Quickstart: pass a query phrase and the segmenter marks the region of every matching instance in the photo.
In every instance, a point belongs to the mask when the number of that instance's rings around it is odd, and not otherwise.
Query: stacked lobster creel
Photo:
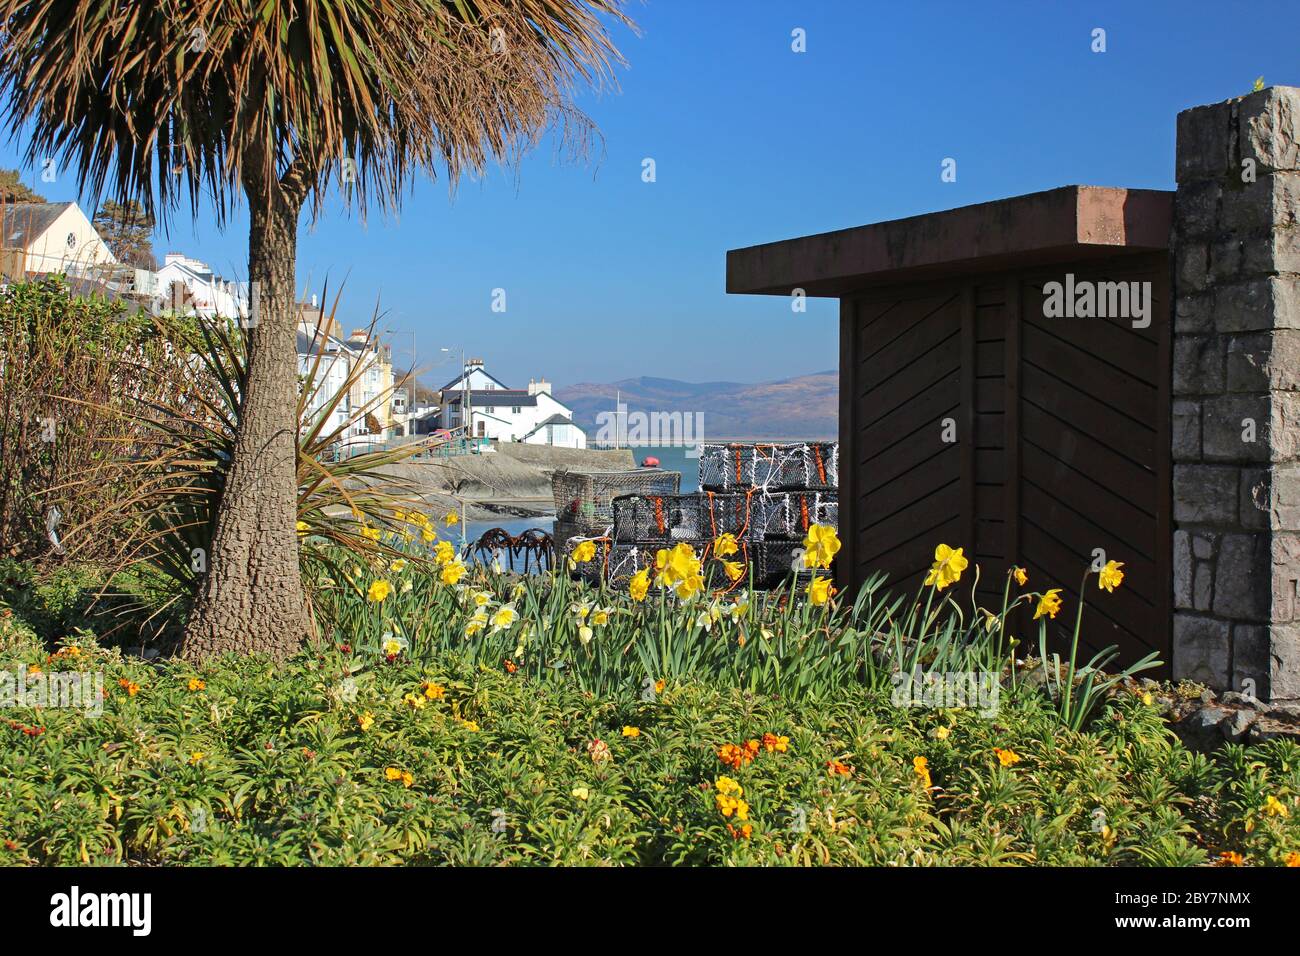
[[[717,562],[705,562],[709,587],[746,586],[751,577],[756,588],[772,588],[788,578],[798,561],[809,526],[816,524],[838,526],[838,447],[834,442],[774,444],[758,443],[704,444],[700,459],[700,492],[689,494],[646,492],[617,496],[611,503],[611,524],[607,532],[571,538],[566,553],[583,540],[593,541],[596,558],[578,565],[577,574],[595,582],[603,578],[612,585],[623,585],[641,568],[653,566],[657,552],[686,542],[703,557],[717,538],[726,533],[735,537],[740,551],[728,559],[745,564],[746,576],[740,583],[716,579],[721,573]]]

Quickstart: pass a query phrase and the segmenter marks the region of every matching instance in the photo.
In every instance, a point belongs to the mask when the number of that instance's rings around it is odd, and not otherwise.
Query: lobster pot
[[[609,546],[606,560],[598,572],[603,575],[608,586],[618,589],[625,589],[631,578],[640,570],[647,569],[651,571],[651,590],[657,592],[658,588],[655,583],[654,568],[658,551],[670,545],[661,541],[622,542],[614,541]],[[733,585],[720,563],[714,560],[703,561],[701,569],[706,589],[713,591],[745,586],[749,576],[748,563],[750,555],[749,545],[744,543],[739,553],[727,559],[745,565],[745,577]],[[706,542],[689,542],[695,549],[697,554],[703,553]],[[597,577],[594,573],[588,579],[593,580]],[[606,554],[601,551],[598,546],[598,554]]]
[[[838,526],[838,491],[789,491],[754,495],[751,510],[751,526],[750,537],[757,539],[772,537],[781,538],[803,538],[812,524]]]
[[[740,538],[751,534],[751,495],[746,493],[724,493],[707,492],[687,495],[625,495],[613,501],[613,538],[620,542],[655,542],[660,547],[682,541],[695,544],[698,551],[725,532]]]
[[[803,538],[770,538],[752,543],[750,547],[754,569],[755,587],[763,589],[773,589],[783,584],[788,584],[794,575],[797,587],[802,587],[814,577],[814,572],[806,570],[794,571],[795,558],[803,551]],[[826,576],[831,572],[820,572]]]
[[[808,489],[831,490],[838,488],[838,442],[807,442],[780,444],[765,443],[745,444],[738,443],[720,444],[703,443],[701,450],[699,484],[702,489],[728,491],[758,488],[770,491],[792,489]]]
[[[615,497],[628,494],[678,494],[680,487],[681,473],[654,469],[638,469],[633,471],[585,472],[558,470],[552,475],[552,487],[558,525],[561,521],[587,532],[603,533],[611,525],[613,518],[612,502]]]

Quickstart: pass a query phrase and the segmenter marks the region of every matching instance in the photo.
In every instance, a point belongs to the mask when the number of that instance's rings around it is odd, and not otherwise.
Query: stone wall
[[[1300,88],[1275,87],[1222,103],[1188,110],[1178,115],[1176,163],[1177,189],[1172,243],[1175,298],[1173,350],[1174,676],[1277,700],[1300,700],[1300,614],[1296,602],[1300,575],[1300,215]]]

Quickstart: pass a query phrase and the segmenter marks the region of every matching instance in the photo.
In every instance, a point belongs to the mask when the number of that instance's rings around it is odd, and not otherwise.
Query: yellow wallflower
[[[188,682],[187,687],[188,691],[201,691],[205,689],[206,685],[202,679],[195,677],[191,677]]]
[[[831,595],[831,580],[817,575],[809,584],[806,589],[810,603],[816,606],[827,605]]]
[[[622,736],[632,738],[639,737],[641,733],[640,729],[634,726],[624,726],[622,730]]]
[[[1098,574],[1098,587],[1105,590],[1109,593],[1113,593],[1115,587],[1121,586],[1125,574],[1119,569],[1123,567],[1123,563],[1109,560]]]
[[[404,703],[412,710],[421,710],[425,707],[427,702],[425,697],[421,695],[417,695],[413,693],[406,693],[403,698]]]
[[[714,554],[721,559],[738,553],[739,547],[734,535],[730,533],[724,533],[715,540],[714,545]]]
[[[952,549],[944,543],[936,547],[934,554],[934,562],[924,582],[924,586],[933,586],[940,591],[957,582],[969,563],[963,554],[963,548]]]
[[[929,789],[933,786],[928,768],[928,761],[926,757],[922,756],[918,756],[913,758],[913,766],[915,775],[919,778],[924,788]]]
[[[1023,759],[1011,749],[994,748],[994,753],[1003,767],[1009,767],[1021,761]]]
[[[391,585],[386,580],[380,579],[373,582],[369,587],[367,594],[367,600],[374,603],[382,602],[389,596],[392,590]]]
[[[715,787],[719,793],[738,797],[743,795],[743,789],[739,783],[733,779],[727,776],[720,776],[715,781]]]
[[[1041,598],[1033,616],[1036,621],[1045,614],[1053,619],[1060,612],[1062,605],[1060,597],[1061,589],[1055,588],[1047,591]]]
[[[190,754],[188,763],[191,765],[196,765],[204,759],[206,753],[198,751],[195,751]]]
[[[1275,796],[1269,795],[1266,799],[1263,811],[1267,816],[1279,816],[1285,818],[1289,816],[1289,811],[1285,804],[1278,800]]]
[[[362,731],[368,731],[373,725],[375,721],[374,715],[371,712],[367,711],[357,716],[357,723]]]
[[[811,568],[828,569],[837,553],[842,547],[836,529],[831,526],[814,524],[810,526],[804,541],[805,563]]]
[[[634,574],[629,583],[629,593],[633,600],[639,602],[644,601],[647,595],[650,583],[648,570],[643,568]]]
[[[425,682],[422,686],[422,691],[425,697],[432,700],[436,700],[443,699],[445,695],[445,688],[437,683],[431,682]]]

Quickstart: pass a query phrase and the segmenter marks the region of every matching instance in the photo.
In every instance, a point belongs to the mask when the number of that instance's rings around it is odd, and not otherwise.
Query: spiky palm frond
[[[621,0],[231,0],[124,2],[120,0],[0,0],[6,30],[0,45],[0,94],[6,99],[10,130],[23,133],[29,162],[56,156],[98,200],[107,187],[119,198],[138,198],[164,216],[186,191],[196,214],[202,194],[209,193],[221,219],[239,191],[269,193],[275,184],[320,203],[325,171],[336,170],[362,212],[371,198],[388,207],[399,201],[414,171],[444,172],[453,184],[465,172],[481,171],[492,158],[507,160],[557,122],[583,143],[592,129],[571,101],[577,84],[602,85],[621,58],[605,26],[606,19],[629,24]]]

